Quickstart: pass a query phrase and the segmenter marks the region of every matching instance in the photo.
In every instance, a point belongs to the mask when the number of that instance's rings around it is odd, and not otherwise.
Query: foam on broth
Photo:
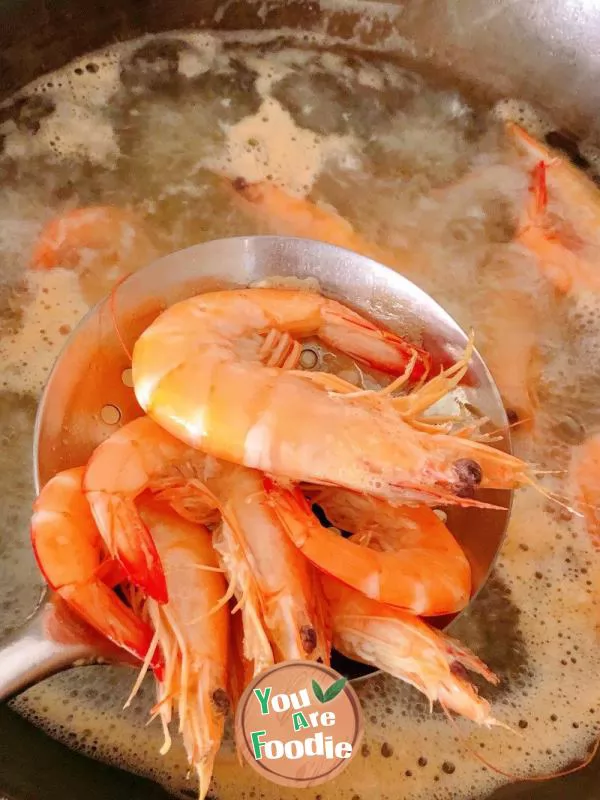
[[[64,337],[88,307],[74,274],[64,269],[33,274],[26,269],[31,250],[45,220],[86,204],[133,206],[153,229],[163,253],[224,235],[277,232],[277,226],[247,214],[232,198],[221,177],[269,180],[341,213],[366,237],[393,250],[402,271],[431,294],[466,328],[474,326],[485,358],[489,329],[486,294],[517,286],[533,297],[540,310],[539,339],[543,347],[542,402],[535,440],[519,434],[515,442],[519,454],[549,469],[564,469],[580,437],[597,429],[599,298],[589,295],[574,302],[558,301],[528,255],[513,242],[514,227],[527,193],[527,174],[503,138],[499,119],[516,119],[540,137],[553,126],[530,108],[514,100],[492,109],[471,108],[459,94],[439,90],[383,57],[359,58],[307,48],[253,49],[251,36],[238,44],[207,34],[178,34],[126,43],[85,57],[27,87],[23,102],[0,116],[0,173],[7,188],[0,197],[0,344],[3,428],[1,514],[7,522],[0,544],[0,602],[4,629],[15,627],[31,611],[41,584],[28,544],[28,519],[32,494],[30,449],[35,402]],[[452,631],[501,675],[500,688],[481,687],[497,717],[522,733],[521,739],[503,730],[481,731],[459,720],[473,748],[505,770],[523,776],[560,768],[584,755],[597,730],[600,704],[597,592],[600,570],[580,521],[530,490],[518,492],[508,537],[492,582]],[[487,796],[503,780],[468,754],[441,712],[430,715],[419,694],[393,679],[378,675],[359,684],[367,728],[363,750],[341,777],[315,791],[320,797],[474,798]],[[154,691],[149,679],[129,710],[121,711],[134,677],[128,669],[89,667],[47,680],[14,701],[18,711],[60,740],[98,758],[155,778],[172,790],[195,793],[179,743],[161,759],[161,725],[145,726]],[[215,793],[221,798],[296,797],[296,792],[267,784],[239,766],[228,739],[215,768]],[[549,476],[547,486],[564,491],[560,476]]]

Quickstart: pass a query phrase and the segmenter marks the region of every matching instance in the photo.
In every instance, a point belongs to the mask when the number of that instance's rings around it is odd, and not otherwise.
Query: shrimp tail
[[[151,629],[143,622],[124,603],[116,603],[113,590],[101,582],[90,583],[61,587],[59,594],[85,621],[97,630],[101,630],[106,637],[143,661],[151,645],[153,636]],[[159,654],[156,651],[149,665],[154,669],[159,669],[161,661]]]
[[[111,541],[106,542],[107,548],[119,560],[132,583],[140,588],[150,597],[160,603],[166,603],[168,599],[167,587],[160,558],[151,535],[141,519],[134,502],[129,499],[124,499],[107,493],[87,492],[94,517],[100,532],[111,530]]]

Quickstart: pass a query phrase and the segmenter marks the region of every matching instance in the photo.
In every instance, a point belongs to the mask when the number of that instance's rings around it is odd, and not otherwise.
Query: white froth
[[[40,127],[35,136],[19,130],[11,120],[0,127],[0,132],[6,136],[4,147],[7,154],[16,158],[23,158],[48,155],[64,159],[79,159],[85,157],[96,164],[116,160],[119,151],[114,136],[113,125],[107,117],[107,105],[119,87],[120,58],[112,51],[101,51],[91,56],[86,56],[71,63],[60,77],[50,80],[44,77],[27,86],[28,93],[51,98],[56,106],[54,112],[40,121]]]
[[[504,99],[496,104],[493,112],[496,117],[503,121],[507,121],[516,122],[537,137],[541,139],[545,134],[554,129],[553,123],[551,119],[543,114],[526,101],[514,99]]]
[[[205,163],[207,167],[231,176],[241,176],[248,182],[272,181],[294,194],[302,196],[309,191],[328,158],[349,147],[349,141],[337,136],[324,137],[307,129],[299,128],[288,111],[275,98],[267,97],[262,103],[256,114],[247,117],[226,130],[226,141],[223,156],[207,159]]]
[[[4,389],[16,392],[38,394],[42,389],[70,330],[75,327],[88,310],[79,290],[77,275],[70,270],[54,269],[27,273],[28,300],[24,306],[23,324],[15,333],[0,337],[0,362],[2,366],[0,381]]]

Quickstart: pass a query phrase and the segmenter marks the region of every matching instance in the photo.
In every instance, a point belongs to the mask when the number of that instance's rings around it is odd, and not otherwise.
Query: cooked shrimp
[[[594,546],[600,550],[600,433],[587,439],[583,444],[574,451],[570,472],[571,492],[575,503],[581,511],[587,532]]]
[[[311,567],[292,545],[265,501],[261,475],[254,471],[217,461],[179,441],[146,416],[125,425],[97,448],[87,465],[84,486],[91,508],[108,548],[123,564],[131,580],[160,602],[166,600],[163,571],[151,537],[139,514],[136,501],[146,489],[159,494],[179,513],[193,521],[214,521],[223,517],[223,523],[215,534],[215,541],[230,583],[239,600],[244,621],[245,654],[258,672],[273,662],[272,647],[280,659],[320,658],[327,663],[329,656],[328,638],[321,617],[320,592],[314,589]]]
[[[161,564],[152,537],[141,519],[136,503],[137,498],[154,483],[174,474],[180,475],[181,465],[185,464],[189,448],[167,435],[157,426],[150,424],[142,417],[118,430],[95,449],[88,463],[83,480],[84,491],[100,533],[110,554],[121,563],[131,581],[148,595],[159,602],[167,602],[167,589]]]
[[[251,613],[250,606],[256,607],[260,613],[258,629],[263,629],[272,647],[273,656],[269,662],[306,659],[329,663],[330,653],[329,638],[321,589],[311,565],[291,542],[266,496],[262,476],[258,472],[221,463],[207,483],[222,499],[223,524],[215,531],[214,544],[220,556],[231,586],[241,588],[238,592],[242,615]],[[259,662],[260,654],[247,647],[245,656],[254,662],[255,675],[270,664]],[[244,620],[244,639],[254,627],[251,620]]]
[[[84,294],[90,302],[96,302],[106,295],[118,279],[158,258],[158,250],[143,220],[133,213],[123,208],[108,206],[93,206],[75,210],[53,219],[45,226],[35,246],[31,260],[31,268],[38,269],[64,268],[76,270]]]
[[[537,256],[540,268],[561,294],[584,289],[600,291],[600,274],[597,263],[598,233],[600,229],[600,194],[595,184],[582,171],[575,167],[560,153],[547,147],[532,137],[516,124],[509,123],[506,130],[521,153],[536,163],[531,172],[531,199],[518,235],[518,240]],[[557,201],[561,207],[561,217],[549,213],[549,200]]]
[[[538,308],[527,293],[519,290],[501,289],[494,287],[486,292],[481,302],[486,314],[478,328],[485,340],[481,350],[487,365],[498,387],[509,416],[521,422],[532,421],[538,406],[537,390],[540,376],[540,335],[541,324]]]
[[[415,501],[472,504],[477,501],[464,497],[465,481],[472,487],[474,475],[483,486],[511,488],[532,482],[525,462],[482,443],[417,424],[416,417],[454,387],[467,368],[465,360],[406,397],[395,398],[389,393],[358,392],[332,376],[264,366],[262,352],[263,336],[274,330],[282,334],[317,335],[336,348],[392,372],[401,370],[412,349],[400,339],[382,330],[340,304],[308,292],[264,289],[212,292],[182,301],[161,314],[136,342],[133,355],[133,379],[136,396],[143,409],[164,428],[192,446],[226,460],[297,481],[338,485],[400,502]],[[415,350],[406,371],[422,356]]]
[[[152,639],[152,632],[114,592],[112,586],[120,581],[119,571],[108,556],[82,490],[84,467],[62,471],[45,485],[35,503],[31,523],[31,533],[34,552],[39,566],[47,582],[82,619],[107,638],[140,659],[145,658]],[[152,662],[155,667],[159,662],[158,655]]]
[[[171,743],[168,729],[174,710],[179,716],[179,727],[190,764],[197,770],[200,786],[200,800],[205,797],[210,783],[214,761],[222,739],[225,715],[229,707],[228,693],[229,609],[222,601],[227,591],[226,580],[219,569],[208,529],[183,519],[166,506],[152,504],[143,506],[141,512],[145,523],[149,528],[164,567],[169,599],[168,604],[160,605],[151,599],[145,600],[145,610],[155,631],[157,640],[164,655],[164,675],[158,683],[158,697],[155,710],[161,717],[165,734],[165,745],[161,752],[167,752]]]
[[[471,594],[471,574],[469,562],[457,542],[433,510],[425,506],[394,508],[382,501],[345,492],[341,493],[324,491],[318,499],[333,522],[356,533],[346,540],[333,529],[323,527],[313,514],[303,495],[298,489],[291,491],[278,487],[269,479],[264,481],[276,515],[293,542],[307,558],[322,571],[353,587],[368,597],[426,616],[454,613],[465,607]]]
[[[323,574],[322,582],[332,621],[334,647],[347,657],[376,667],[406,682],[425,694],[432,706],[436,700],[445,708],[487,727],[500,724],[491,716],[489,703],[478,696],[476,689],[466,680],[452,670],[457,664],[479,674],[495,685],[498,681],[497,677],[472,653],[440,632],[435,630],[413,615],[368,598],[331,577]]]
[[[377,261],[385,265],[401,270],[403,266],[397,256],[390,250],[374,244],[357,233],[349,222],[334,212],[325,210],[307,199],[293,196],[274,184],[268,182],[248,183],[242,177],[231,182],[231,186],[242,203],[244,208],[261,219],[265,220],[276,233],[313,239],[348,249]]]

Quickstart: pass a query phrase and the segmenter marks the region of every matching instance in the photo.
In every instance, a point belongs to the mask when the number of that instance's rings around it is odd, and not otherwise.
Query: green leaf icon
[[[316,680],[312,680],[312,688],[316,698],[322,703],[326,703],[334,699],[343,689],[347,682],[347,678],[341,678],[337,680],[324,692]]]
[[[347,682],[346,678],[342,677],[334,682],[326,691],[324,695],[324,702],[328,702],[332,700],[336,697],[341,693],[344,687]]]
[[[326,701],[322,690],[320,686],[314,678],[312,681],[312,688],[316,698],[322,703]]]

